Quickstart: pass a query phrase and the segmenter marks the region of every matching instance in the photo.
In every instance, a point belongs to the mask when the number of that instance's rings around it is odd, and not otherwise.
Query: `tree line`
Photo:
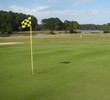
[[[65,30],[66,32],[69,31],[71,33],[76,33],[79,28],[80,25],[79,24],[77,21],[70,21],[66,20],[63,22],[58,18],[50,18],[46,19],[42,19],[41,23],[42,22],[43,23],[38,26],[38,30],[52,30],[50,31],[57,30]]]
[[[0,11],[0,32],[5,33],[12,33],[12,31],[18,31],[25,30],[29,30],[26,28],[27,29],[22,29],[21,26],[21,22],[25,19],[29,17],[32,17],[32,27],[35,29],[38,24],[37,21],[36,17],[32,16],[33,15],[28,15],[21,13],[13,13],[12,11],[6,12],[8,11]]]
[[[21,22],[25,19],[31,16],[32,18],[32,26],[34,31],[41,30],[45,31],[46,30],[52,31],[57,30],[61,30],[70,31],[71,33],[76,32],[77,29],[79,29],[79,23],[75,21],[69,21],[65,20],[63,23],[59,18],[54,18],[42,19],[41,24],[38,25],[38,23],[37,18],[31,15],[27,15],[22,13],[15,13],[11,11],[7,12],[8,11],[0,11],[0,24],[1,22],[0,27],[0,32],[3,33],[12,33],[14,31],[24,31],[29,30],[28,28],[24,29],[21,28]]]
[[[108,24],[99,25],[91,24],[86,24],[80,25],[80,29],[83,30],[100,30],[109,31],[110,29],[110,23],[106,23]]]
[[[101,25],[89,24],[80,24],[76,21],[70,21],[66,20],[63,22],[58,18],[51,18],[43,19],[41,20],[41,24],[38,24],[38,22],[37,18],[31,15],[27,15],[22,13],[15,13],[11,11],[7,12],[8,11],[0,11],[0,32],[3,33],[12,33],[14,31],[24,31],[29,30],[28,28],[24,29],[21,28],[21,22],[25,19],[29,17],[32,17],[32,26],[34,31],[38,31],[37,30],[41,31],[50,30],[48,31],[61,30],[65,30],[65,32],[76,33],[80,30],[102,30],[109,31],[110,29],[110,23],[105,24]]]

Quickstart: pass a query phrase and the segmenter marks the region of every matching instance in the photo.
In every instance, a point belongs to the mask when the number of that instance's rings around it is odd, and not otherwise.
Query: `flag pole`
[[[31,56],[31,64],[32,72],[32,76],[34,74],[34,70],[33,59],[33,52],[32,39],[32,26],[30,24],[30,44]]]

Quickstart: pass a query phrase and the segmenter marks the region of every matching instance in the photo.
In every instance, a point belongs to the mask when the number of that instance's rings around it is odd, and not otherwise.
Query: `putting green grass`
[[[0,43],[7,42],[22,42],[22,44],[14,44],[0,45],[0,100],[110,100],[110,34],[90,35],[83,35],[83,37],[80,37],[80,35],[76,35],[70,34],[72,35],[54,35],[38,36],[34,36],[33,39],[34,64],[34,68],[35,74],[31,75],[30,52],[29,37],[8,37],[0,38]]]

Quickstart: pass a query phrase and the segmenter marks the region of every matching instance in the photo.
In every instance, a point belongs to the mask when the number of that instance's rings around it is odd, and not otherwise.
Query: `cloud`
[[[61,9],[53,9],[48,6],[40,6],[32,8],[21,7],[16,5],[12,5],[11,7],[10,5],[10,10],[14,12],[18,12],[28,14],[34,15],[38,20],[40,24],[41,19],[53,17],[57,17],[61,19],[62,21],[67,20],[75,20],[82,24],[83,23],[92,23],[96,24],[96,23],[100,24],[104,23],[103,24],[108,21],[109,23],[109,18],[108,20],[110,13],[110,9],[92,9],[76,10],[71,10],[67,9],[69,10]]]
[[[34,8],[28,8],[22,7],[15,5],[13,5],[9,7],[12,11],[17,12],[22,12],[28,14],[35,14],[37,12],[43,11],[49,8],[48,6],[41,6]]]

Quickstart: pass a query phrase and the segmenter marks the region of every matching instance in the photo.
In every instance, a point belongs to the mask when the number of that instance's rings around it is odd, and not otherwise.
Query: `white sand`
[[[23,42],[3,42],[5,43],[0,43],[0,45],[4,45],[15,44],[21,44]]]

